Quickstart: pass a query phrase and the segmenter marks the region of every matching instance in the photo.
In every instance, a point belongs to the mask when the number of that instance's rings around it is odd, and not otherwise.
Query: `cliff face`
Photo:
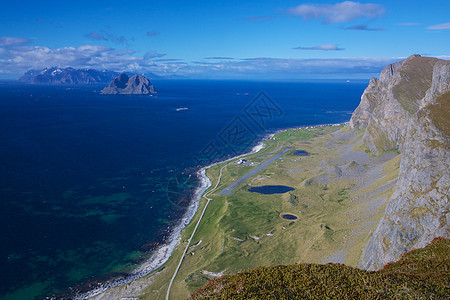
[[[398,149],[402,155],[398,180],[388,204],[384,215],[363,251],[359,266],[366,269],[377,269],[389,262],[397,260],[401,254],[414,248],[421,248],[438,236],[450,237],[450,229],[448,224],[450,220],[449,190],[450,182],[449,172],[450,162],[449,150],[450,146],[450,117],[450,61],[422,57],[415,55],[404,60],[388,66],[381,72],[379,80],[372,78],[362,97],[360,104],[351,117],[350,128],[365,128],[363,143],[375,154],[379,154],[383,151],[394,148]]]
[[[124,73],[123,73],[112,80],[108,87],[107,87],[102,90],[102,94],[135,94],[148,95],[155,94],[156,92],[153,85],[151,83],[147,78],[143,76],[137,75],[130,77]]]
[[[20,82],[34,84],[48,84],[52,85],[57,84],[98,84],[109,83],[112,79],[118,75],[118,73],[111,71],[100,71],[92,69],[85,69],[63,68],[51,67],[53,68],[46,68],[42,70],[30,70],[17,80]]]

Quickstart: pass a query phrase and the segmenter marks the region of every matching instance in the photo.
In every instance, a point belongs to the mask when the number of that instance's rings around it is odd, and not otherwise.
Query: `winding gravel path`
[[[204,194],[203,197],[208,200],[207,201],[198,221],[189,239],[188,239],[186,247],[183,253],[176,269],[169,283],[165,299],[169,300],[169,296],[171,288],[171,287],[180,268],[183,260],[192,240],[200,223],[209,204],[212,199],[208,197],[209,195],[215,191],[220,183],[221,178],[222,176],[222,172],[224,168],[233,163],[232,161],[221,168],[216,186],[210,191]]]
[[[174,281],[180,268],[186,253],[200,223],[209,204],[212,199],[208,197],[211,194],[216,190],[220,182],[222,175],[223,169],[235,161],[233,161],[221,167],[219,174],[218,180],[214,188],[208,192],[203,195],[203,196],[207,201],[198,221],[189,239],[175,271],[169,283],[165,299],[169,300],[170,291]],[[272,163],[286,153],[294,148],[288,147],[284,149],[284,150],[268,159],[268,160],[253,169],[243,176],[226,188],[217,194],[231,195],[233,189],[264,168]],[[250,153],[242,156],[245,156],[254,153]],[[266,149],[270,147],[269,145]]]

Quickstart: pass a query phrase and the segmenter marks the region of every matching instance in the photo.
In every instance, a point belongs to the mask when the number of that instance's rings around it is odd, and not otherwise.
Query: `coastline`
[[[176,247],[180,240],[182,230],[189,224],[197,211],[200,200],[204,193],[211,185],[209,178],[205,175],[206,170],[215,164],[212,164],[202,168],[196,173],[200,181],[200,185],[196,188],[192,198],[192,202],[183,216],[179,224],[175,226],[172,232],[167,239],[169,242],[158,247],[148,259],[136,267],[131,273],[126,276],[114,279],[104,282],[98,287],[87,292],[78,294],[73,298],[76,300],[87,299],[98,295],[111,288],[123,285],[145,276],[164,265],[170,257],[175,247]]]
[[[199,180],[199,184],[192,196],[191,203],[186,212],[181,219],[178,225],[175,226],[172,232],[167,238],[168,242],[158,247],[148,259],[137,266],[132,272],[125,276],[107,281],[102,283],[97,287],[89,291],[74,295],[74,299],[78,300],[91,298],[99,295],[111,288],[120,286],[141,278],[147,275],[161,267],[167,262],[175,248],[179,244],[181,237],[181,233],[185,227],[189,225],[198,211],[198,208],[201,198],[205,196],[208,190],[212,185],[210,180],[206,173],[208,169],[217,165],[229,162],[236,159],[256,153],[271,146],[264,147],[264,143],[272,138],[276,135],[290,129],[313,128],[329,126],[338,126],[348,124],[348,121],[343,123],[308,125],[278,129],[270,133],[265,134],[250,151],[216,162],[200,168],[196,173]]]

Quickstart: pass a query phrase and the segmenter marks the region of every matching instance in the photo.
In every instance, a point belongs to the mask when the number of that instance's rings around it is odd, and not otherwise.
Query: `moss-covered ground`
[[[367,271],[354,268],[341,264],[297,264],[286,266],[280,265],[276,266],[260,267],[231,275],[227,275],[209,282],[205,287],[200,289],[191,295],[191,299],[447,299],[450,292],[450,240],[441,238],[435,240],[429,245],[422,249],[415,250],[401,257],[399,261],[389,264],[379,271]]]

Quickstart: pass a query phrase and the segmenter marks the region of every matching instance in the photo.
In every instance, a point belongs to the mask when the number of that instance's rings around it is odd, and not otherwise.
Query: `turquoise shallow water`
[[[194,174],[200,166],[247,151],[268,132],[289,127],[348,121],[351,113],[358,103],[367,82],[295,82],[185,81],[153,81],[158,92],[157,97],[99,95],[100,86],[67,87],[29,86],[7,83],[0,83],[0,225],[2,229],[0,236],[0,299],[38,299],[53,295],[68,294],[75,289],[87,289],[92,283],[128,273],[158,246],[166,242],[171,231],[178,223],[190,203],[190,197],[197,184]]]

